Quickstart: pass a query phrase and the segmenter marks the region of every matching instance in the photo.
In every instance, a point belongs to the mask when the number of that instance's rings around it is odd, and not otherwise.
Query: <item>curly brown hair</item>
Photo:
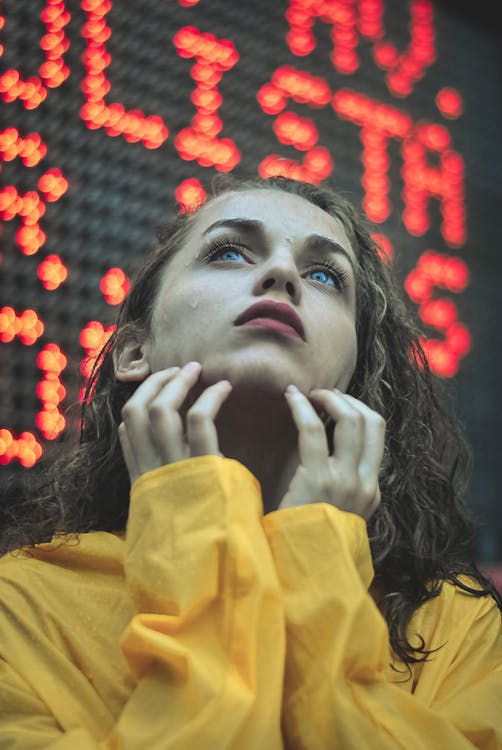
[[[386,593],[378,604],[388,624],[391,645],[396,655],[407,664],[425,660],[430,653],[419,635],[420,647],[412,646],[406,629],[414,612],[424,602],[439,595],[443,581],[448,580],[475,596],[493,596],[502,610],[501,600],[491,580],[482,574],[473,560],[477,527],[463,500],[468,478],[469,452],[460,424],[451,414],[437,380],[431,375],[420,341],[421,332],[411,311],[405,303],[389,263],[384,263],[372,238],[368,223],[348,201],[330,189],[281,177],[239,181],[225,175],[213,183],[210,200],[226,192],[263,189],[284,191],[301,197],[340,220],[354,249],[359,268],[356,322],[358,356],[355,371],[347,391],[384,417],[387,425],[384,457],[380,471],[381,505],[367,524],[376,579]],[[119,313],[116,329],[96,360],[83,400],[80,444],[74,451],[59,457],[46,474],[45,485],[12,508],[2,539],[2,549],[9,550],[50,539],[54,533],[76,534],[96,530],[115,532],[124,530],[128,515],[130,484],[117,433],[122,407],[138,384],[118,382],[114,376],[113,355],[133,335],[140,343],[148,333],[162,270],[182,245],[197,211],[181,213],[160,228],[156,244],[138,274]],[[326,422],[326,435],[332,452],[333,423]]]

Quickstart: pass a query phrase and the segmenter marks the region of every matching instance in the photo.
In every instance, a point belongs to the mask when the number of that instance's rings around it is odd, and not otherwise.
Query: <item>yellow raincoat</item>
[[[358,516],[321,503],[263,514],[260,484],[237,460],[208,455],[173,463],[141,476],[132,487],[129,519],[125,534],[94,532],[81,535],[79,540],[59,538],[0,559],[0,750],[324,750],[349,750],[502,748],[502,637],[500,613],[491,597],[476,598],[445,582],[440,596],[424,604],[411,620],[409,634],[421,633],[428,648],[442,647],[426,663],[412,667],[412,677],[398,661],[392,670],[387,626],[368,590],[373,574],[365,522]]]

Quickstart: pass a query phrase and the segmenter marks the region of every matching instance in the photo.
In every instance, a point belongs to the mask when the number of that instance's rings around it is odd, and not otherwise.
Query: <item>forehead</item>
[[[340,221],[323,210],[302,197],[277,190],[259,189],[255,190],[230,192],[215,198],[197,212],[190,233],[192,237],[201,235],[215,221],[240,217],[263,221],[265,232],[272,236],[294,240],[313,234],[323,235],[339,243],[353,255],[350,242]]]

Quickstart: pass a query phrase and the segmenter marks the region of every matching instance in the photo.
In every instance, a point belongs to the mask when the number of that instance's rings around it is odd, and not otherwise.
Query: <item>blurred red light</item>
[[[393,258],[393,247],[391,242],[387,236],[381,233],[372,233],[371,236],[375,243],[377,251],[383,262],[387,262]]]
[[[0,341],[4,343],[8,343],[18,336],[22,343],[26,345],[33,345],[44,332],[44,325],[34,310],[28,309],[18,315],[13,308],[8,305],[0,309]]]
[[[318,137],[318,132],[313,122],[310,118],[303,118],[291,112],[284,112],[275,119],[273,126],[274,131],[279,141],[287,145],[292,145],[299,150],[305,151],[309,150],[317,143]]]
[[[23,466],[28,467],[33,466],[42,454],[42,447],[34,435],[30,432],[25,431],[20,434],[19,438],[15,438],[11,431],[5,428],[0,430],[0,464],[9,464],[13,459],[17,459]]]
[[[448,378],[455,376],[457,374],[459,366],[459,358],[444,342],[431,339],[421,341],[430,367],[432,372],[441,377]]]
[[[62,262],[59,256],[55,254],[52,254],[47,256],[45,260],[40,263],[37,270],[37,275],[46,289],[51,291],[57,289],[66,279],[68,275],[68,269]]]
[[[383,42],[375,44],[374,49],[374,58],[377,65],[384,70],[389,69],[395,66],[398,58],[398,53],[394,45],[387,42]]]
[[[424,323],[439,330],[444,330],[456,320],[457,316],[457,311],[456,307],[452,301],[447,299],[435,299],[421,305],[419,312],[420,316]]]
[[[113,305],[121,304],[125,298],[130,287],[130,282],[122,269],[118,268],[110,268],[100,281],[100,288],[108,304]]]
[[[437,94],[435,100],[437,107],[443,116],[449,119],[457,119],[463,112],[463,104],[462,99],[459,93],[456,89],[449,87],[443,87]]]
[[[81,345],[86,351],[86,356],[81,360],[80,371],[84,377],[88,378],[91,373],[94,363],[102,348],[115,330],[115,326],[111,325],[106,328],[98,321],[90,321],[81,332],[79,339]]]
[[[458,322],[456,322],[448,327],[446,334],[447,342],[450,349],[452,351],[460,358],[465,356],[470,351],[471,345],[471,336],[466,326]]]
[[[333,166],[333,162],[327,149],[320,146],[310,150],[305,156],[302,165],[291,159],[287,159],[279,155],[271,154],[265,157],[259,165],[258,172],[261,177],[282,176],[298,180],[309,182],[313,184],[318,184],[332,172]]]
[[[180,205],[180,213],[191,213],[205,202],[207,194],[201,183],[195,178],[190,178],[185,180],[176,188],[175,197]]]

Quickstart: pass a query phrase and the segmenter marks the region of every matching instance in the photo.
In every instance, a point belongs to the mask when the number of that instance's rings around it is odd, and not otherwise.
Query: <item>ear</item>
[[[113,356],[115,375],[116,379],[121,382],[137,382],[145,380],[151,373],[150,365],[146,355],[144,346],[139,344],[136,340],[130,339],[124,343],[120,351],[115,351]]]

